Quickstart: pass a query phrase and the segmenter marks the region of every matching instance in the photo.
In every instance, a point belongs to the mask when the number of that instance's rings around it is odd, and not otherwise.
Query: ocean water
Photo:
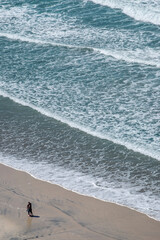
[[[54,183],[81,194],[92,196],[105,201],[114,202],[134,209],[160,221],[160,4],[159,0],[87,0],[57,0],[37,0],[0,1],[0,162],[17,169],[25,171],[37,178]]]

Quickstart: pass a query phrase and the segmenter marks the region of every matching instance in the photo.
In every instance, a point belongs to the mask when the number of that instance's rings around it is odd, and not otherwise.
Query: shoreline
[[[98,240],[124,239],[135,240],[133,239],[146,240],[160,240],[160,221],[154,219],[144,214],[137,211],[121,205],[104,201],[88,196],[83,195],[66,189],[58,185],[54,184],[35,178],[22,170],[17,170],[3,164],[0,164],[0,189],[1,193],[0,198],[0,226],[3,226],[3,230],[0,233],[0,237],[7,240],[13,238],[13,237],[18,240],[25,239],[55,239],[59,240],[64,239],[74,239],[78,240],[93,239]],[[26,206],[28,201],[32,201],[34,218],[27,217]]]
[[[41,181],[45,183],[48,183],[49,184],[58,186],[63,189],[79,195],[82,196],[95,199],[103,202],[108,203],[114,204],[119,206],[122,207],[129,208],[127,209],[132,210],[138,213],[143,214],[149,218],[154,220],[158,222],[160,222],[160,220],[153,217],[143,212],[139,211],[139,210],[122,204],[114,202],[101,199],[98,198],[93,196],[83,194],[77,191],[71,190],[57,183],[53,183],[49,181],[44,180],[36,177],[33,175],[20,169],[12,167],[6,164],[2,163],[0,163],[0,167],[2,165],[10,168],[16,171],[19,171],[23,173],[27,174],[36,180]]]

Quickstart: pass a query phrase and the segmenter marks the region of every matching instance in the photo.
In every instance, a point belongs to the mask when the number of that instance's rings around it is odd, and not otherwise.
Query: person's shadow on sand
[[[29,217],[38,218],[41,216],[32,215]]]

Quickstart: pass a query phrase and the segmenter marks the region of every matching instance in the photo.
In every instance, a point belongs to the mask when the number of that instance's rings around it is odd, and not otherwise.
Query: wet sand
[[[145,215],[124,207],[114,204],[101,201],[93,198],[80,195],[62,188],[56,185],[41,181],[34,178],[24,172],[15,170],[9,167],[0,164],[0,239],[7,240],[24,240],[35,239],[50,240],[54,239],[59,240],[160,240],[160,222],[150,218]],[[26,207],[29,200],[32,204],[34,217],[28,217],[26,210]]]

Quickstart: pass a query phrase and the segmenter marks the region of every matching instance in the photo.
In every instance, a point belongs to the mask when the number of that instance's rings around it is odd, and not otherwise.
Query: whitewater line
[[[119,9],[126,15],[136,20],[137,21],[146,22],[144,23],[149,23],[160,26],[160,11],[158,11],[159,6],[156,6],[156,4],[153,8],[152,4],[151,4],[147,6],[145,3],[146,2],[140,2],[138,5],[136,2],[132,1],[128,1],[122,0],[124,1],[112,0],[89,0],[96,4],[98,4],[102,6],[106,6],[113,9]]]
[[[150,153],[149,151],[145,150],[142,149],[137,146],[126,142],[122,140],[113,139],[112,137],[104,135],[103,134],[99,132],[95,132],[91,129],[80,125],[69,120],[59,116],[55,114],[45,110],[42,108],[26,102],[15,97],[14,97],[7,93],[1,90],[0,91],[0,95],[8,98],[14,102],[15,102],[23,106],[29,107],[30,108],[46,116],[54,119],[61,122],[61,123],[66,124],[70,127],[73,128],[77,129],[85,133],[95,137],[109,141],[122,146],[126,147],[126,148],[135,152],[139,152],[139,153],[156,159],[160,161],[160,157],[158,155]]]
[[[19,40],[23,42],[36,43],[36,44],[45,45],[60,46],[68,48],[82,48],[80,47],[67,44],[56,43],[48,41],[43,41],[38,39],[34,39],[26,37],[20,36],[16,34],[0,33],[0,37],[4,37],[15,40]]]
[[[135,63],[147,65],[153,66],[159,68],[160,68],[160,63],[156,63],[154,58],[154,61],[149,61],[141,59],[139,59],[135,56],[134,58],[134,52],[120,51],[122,52],[117,53],[113,50],[107,50],[98,48],[83,46],[78,46],[74,45],[57,43],[57,42],[44,41],[36,39],[32,39],[27,37],[19,36],[16,34],[0,33],[0,37],[4,37],[15,40],[19,40],[23,42],[36,43],[36,44],[45,45],[60,46],[65,48],[76,49],[82,49],[90,51],[94,51],[104,55],[106,56],[110,56],[117,60],[121,60],[130,63]],[[132,57],[128,56],[131,55],[132,55]]]
[[[143,59],[137,58],[136,59],[136,55],[134,57],[134,53],[135,55],[136,53],[136,51],[132,52],[134,51],[127,51],[129,52],[123,51],[119,51],[121,52],[117,53],[113,50],[109,50],[94,48],[94,50],[101,53],[102,54],[107,55],[105,56],[110,56],[118,60],[124,61],[130,63],[136,63],[140,64],[153,66],[159,68],[160,68],[160,63],[156,63],[154,58],[154,61],[148,61]]]

